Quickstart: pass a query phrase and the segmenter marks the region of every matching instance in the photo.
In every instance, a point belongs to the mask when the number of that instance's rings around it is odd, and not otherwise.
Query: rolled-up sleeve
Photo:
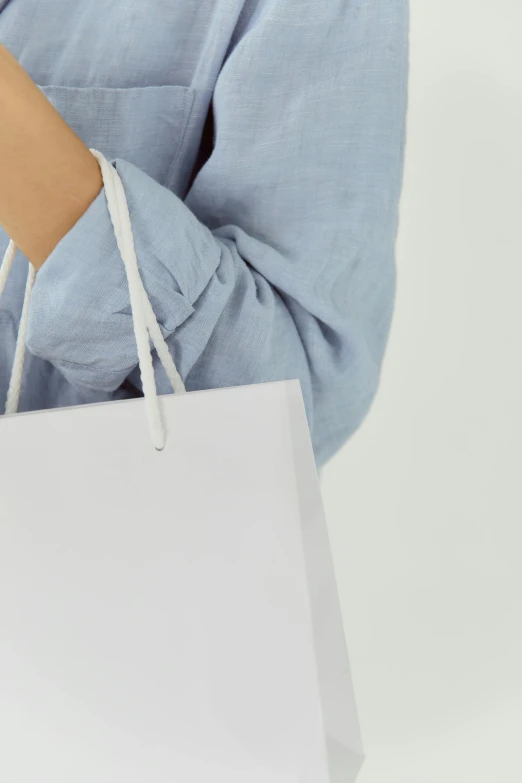
[[[322,465],[359,426],[375,396],[393,309],[395,284],[394,251],[403,165],[407,95],[408,7],[406,0],[379,2],[335,2],[324,4],[319,16],[307,0],[274,0],[254,19],[227,58],[216,84],[213,99],[215,130],[214,148],[183,201],[127,160],[113,158],[127,196],[140,271],[157,319],[188,390],[300,378],[317,458]],[[112,392],[129,376],[138,385],[137,358],[126,279],[103,191],[53,251],[36,278],[27,342],[31,352],[53,363],[72,384]],[[164,381],[158,365],[159,390]]]

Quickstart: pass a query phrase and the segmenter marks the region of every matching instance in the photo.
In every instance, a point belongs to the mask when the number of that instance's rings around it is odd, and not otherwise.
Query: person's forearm
[[[0,44],[0,225],[37,269],[41,266],[59,242],[76,223],[99,193],[103,184],[98,163],[87,147],[62,118],[11,54]]]

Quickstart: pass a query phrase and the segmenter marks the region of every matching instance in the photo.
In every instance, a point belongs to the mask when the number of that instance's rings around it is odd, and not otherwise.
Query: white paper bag
[[[0,782],[13,783],[353,783],[362,762],[361,744],[318,480],[299,382],[291,381],[203,392],[142,399],[2,417],[0,425]],[[162,452],[153,447],[143,412],[148,405],[152,432],[160,422],[165,444]]]

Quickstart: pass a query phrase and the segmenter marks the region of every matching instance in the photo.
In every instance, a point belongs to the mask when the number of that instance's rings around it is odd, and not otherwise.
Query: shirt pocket
[[[174,179],[177,164],[183,147],[184,137],[194,102],[195,90],[188,87],[172,85],[123,88],[89,87],[72,87],[53,85],[37,85],[59,113],[86,145],[99,151],[109,160],[120,158],[134,164],[159,183],[168,187]]]

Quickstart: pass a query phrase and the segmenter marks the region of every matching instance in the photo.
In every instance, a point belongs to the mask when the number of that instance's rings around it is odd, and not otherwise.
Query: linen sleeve
[[[141,275],[159,323],[188,390],[300,378],[317,459],[322,465],[356,429],[368,411],[377,388],[393,310],[395,285],[395,242],[404,153],[408,58],[408,3],[404,0],[365,3],[332,1],[320,4],[306,0],[273,0],[247,29],[222,66],[213,94],[215,137],[212,153],[197,175],[184,201],[125,159],[112,159],[126,192]],[[55,248],[36,278],[29,325],[28,350],[54,364],[73,385],[113,391],[129,376],[137,383],[137,357],[125,274],[102,190],[83,216]]]

